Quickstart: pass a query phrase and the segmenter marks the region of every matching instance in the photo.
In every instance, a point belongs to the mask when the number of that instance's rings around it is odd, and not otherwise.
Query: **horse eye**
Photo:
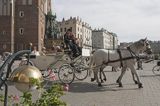
[[[147,41],[146,43],[147,47],[149,44]]]

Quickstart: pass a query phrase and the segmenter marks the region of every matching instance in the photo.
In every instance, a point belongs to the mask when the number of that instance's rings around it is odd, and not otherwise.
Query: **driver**
[[[66,48],[72,49],[71,50],[73,54],[73,57],[76,57],[80,55],[81,53],[80,48],[76,42],[77,39],[73,34],[70,29],[68,29],[64,36],[64,41],[66,45]]]

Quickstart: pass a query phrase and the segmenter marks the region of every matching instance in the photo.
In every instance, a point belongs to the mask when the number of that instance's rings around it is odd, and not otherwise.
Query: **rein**
[[[136,53],[132,51],[130,47],[127,47],[127,50],[130,51],[131,55],[136,57],[137,60],[141,58],[140,57],[136,55]]]

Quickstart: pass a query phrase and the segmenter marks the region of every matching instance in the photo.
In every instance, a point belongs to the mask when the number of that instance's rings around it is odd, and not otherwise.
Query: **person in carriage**
[[[66,46],[67,49],[70,49],[73,55],[73,57],[77,57],[77,56],[81,55],[81,49],[77,43],[77,39],[71,31],[69,28],[66,33],[64,35],[64,42]]]

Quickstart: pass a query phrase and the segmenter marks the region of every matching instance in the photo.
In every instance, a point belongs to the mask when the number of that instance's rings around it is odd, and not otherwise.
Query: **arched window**
[[[19,13],[19,17],[22,17],[20,18],[24,17],[24,11],[20,11]]]
[[[19,34],[22,35],[24,34],[24,28],[19,28]]]

